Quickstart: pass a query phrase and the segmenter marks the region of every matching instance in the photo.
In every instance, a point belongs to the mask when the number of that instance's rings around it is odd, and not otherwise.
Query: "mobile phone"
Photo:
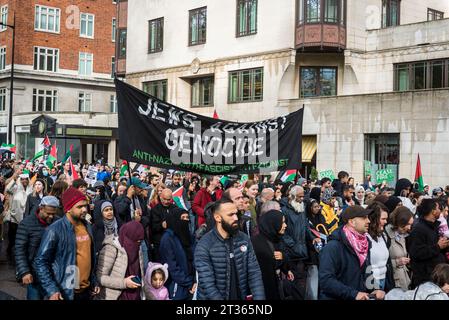
[[[141,280],[140,277],[136,276],[135,276],[132,278],[130,279],[135,283],[140,285],[141,284]]]
[[[368,295],[369,299],[370,300],[376,300],[376,295],[374,294],[370,294]]]

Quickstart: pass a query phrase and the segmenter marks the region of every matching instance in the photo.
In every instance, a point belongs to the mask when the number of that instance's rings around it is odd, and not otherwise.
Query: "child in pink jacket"
[[[169,294],[168,290],[164,285],[168,277],[168,265],[166,264],[155,263],[149,262],[145,275],[144,282],[144,290],[147,300],[169,300]]]

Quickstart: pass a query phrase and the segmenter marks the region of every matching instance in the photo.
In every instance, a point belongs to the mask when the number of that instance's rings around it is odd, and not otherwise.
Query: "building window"
[[[303,98],[319,96],[333,96],[337,94],[337,67],[301,67],[300,76],[301,74],[301,97]]]
[[[5,70],[6,68],[6,47],[1,47],[0,50],[0,70]]]
[[[160,80],[145,82],[143,84],[143,91],[161,100],[166,101],[167,93],[167,81],[166,79],[164,80]]]
[[[89,53],[80,52],[79,55],[79,75],[83,75],[88,76],[92,75],[93,69],[93,54]]]
[[[79,112],[91,112],[92,110],[92,100],[91,93],[81,92],[80,91],[78,99],[79,103]]]
[[[34,47],[34,64],[33,66],[34,70],[47,71],[56,72],[58,68],[59,58],[59,49],[55,49],[38,47]]]
[[[8,15],[8,5],[3,5],[5,6],[0,7],[0,22],[6,25],[0,25],[0,32],[3,31],[5,31],[7,28],[6,23],[7,25]]]
[[[150,20],[149,23],[149,42],[148,53],[152,53],[159,52],[163,50],[163,30],[164,18],[157,18],[159,19]]]
[[[58,97],[58,93],[57,90],[49,90],[37,89],[33,89],[33,111],[36,112],[46,111],[47,112],[52,112],[57,110]]]
[[[400,0],[382,0],[382,26],[383,28],[400,25]]]
[[[311,24],[324,22],[325,23],[332,23],[336,24],[339,23],[343,25],[345,24],[345,8],[346,0],[297,0],[299,24]]]
[[[429,8],[428,7],[427,15],[427,19],[428,21],[444,19],[444,12],[443,12]]]
[[[110,112],[113,113],[117,113],[117,102],[116,95],[110,95]]]
[[[112,21],[112,42],[115,42],[116,38],[116,18],[113,18]]]
[[[111,78],[114,78],[115,76],[115,57],[112,57],[111,60]]]
[[[252,35],[257,33],[257,0],[237,0],[237,37]]]
[[[214,77],[206,77],[204,78],[200,78],[192,80],[191,93],[191,107],[208,107],[213,106],[214,92]]]
[[[94,38],[94,19],[95,19],[93,14],[81,13],[80,16],[80,35],[81,37]]]
[[[394,186],[398,176],[400,148],[400,134],[365,134],[364,155],[366,165],[369,163],[372,180],[373,183],[380,184],[386,179],[389,186]],[[382,177],[382,181],[377,181],[378,176],[376,173],[380,170],[384,170],[388,170],[383,172]]]
[[[306,23],[315,23],[320,22],[321,0],[306,0]]]
[[[247,102],[258,101],[263,101],[263,68],[258,68],[256,69],[252,69],[235,71],[229,72],[229,96],[228,94],[229,103]]]
[[[189,45],[191,46],[200,44],[204,44],[206,41],[206,37],[207,15],[207,7],[191,10],[189,12]]]
[[[41,31],[58,33],[60,30],[60,9],[56,8],[48,7],[37,5],[35,9],[35,30]]]
[[[119,59],[126,58],[126,53],[127,35],[127,29],[119,29]]]
[[[439,60],[424,61],[396,64],[394,66],[394,90],[398,91],[417,90],[428,89],[445,88],[449,87],[449,59]]]
[[[6,110],[6,88],[0,88],[0,112],[1,112]]]

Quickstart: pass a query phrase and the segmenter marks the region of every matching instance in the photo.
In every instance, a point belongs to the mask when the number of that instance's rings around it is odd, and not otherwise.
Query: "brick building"
[[[74,159],[88,162],[102,158],[113,164],[116,160],[117,123],[115,91],[112,77],[115,63],[115,50],[117,3],[112,0],[80,0],[76,1],[60,0],[0,0],[0,22],[15,26],[15,44],[13,122],[12,140],[18,147],[18,156],[29,158],[40,148],[43,136],[46,132],[52,141],[57,140],[59,159],[73,143],[74,147]],[[0,141],[5,142],[7,137],[10,72],[12,53],[12,29],[0,27]]]

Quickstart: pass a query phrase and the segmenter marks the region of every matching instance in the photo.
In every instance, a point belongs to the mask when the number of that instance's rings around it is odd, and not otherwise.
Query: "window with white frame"
[[[36,5],[35,10],[35,30],[41,31],[58,33],[60,30],[60,9],[58,8],[49,7],[38,5]]]
[[[58,98],[58,94],[57,90],[52,90],[38,89],[34,88],[33,91],[33,111],[48,111],[46,112],[56,111],[57,109]]]
[[[59,49],[49,48],[38,47],[34,47],[34,70],[47,71],[55,72],[58,70],[59,56]]]
[[[80,52],[79,55],[79,75],[91,75],[93,71],[93,54],[89,53]]]
[[[116,95],[110,95],[110,112],[113,113],[117,113],[117,102]]]
[[[116,18],[113,18],[112,21],[112,42],[115,42],[116,40]]]
[[[112,57],[111,60],[111,78],[114,78],[115,76],[115,57]]]
[[[0,88],[0,112],[1,112],[6,110],[6,88]]]
[[[80,36],[83,37],[94,38],[94,19],[95,19],[93,14],[81,13],[80,16]]]
[[[5,6],[0,7],[0,22],[4,24],[7,24],[8,16],[8,5],[3,5]],[[5,31],[7,28],[7,26],[5,25],[0,25],[0,32],[3,31]]]
[[[92,108],[91,103],[92,105],[92,98],[91,93],[81,92],[79,92],[79,99],[78,97],[79,105],[79,112],[91,112]]]
[[[1,47],[0,50],[0,70],[5,70],[6,66],[6,47]]]

